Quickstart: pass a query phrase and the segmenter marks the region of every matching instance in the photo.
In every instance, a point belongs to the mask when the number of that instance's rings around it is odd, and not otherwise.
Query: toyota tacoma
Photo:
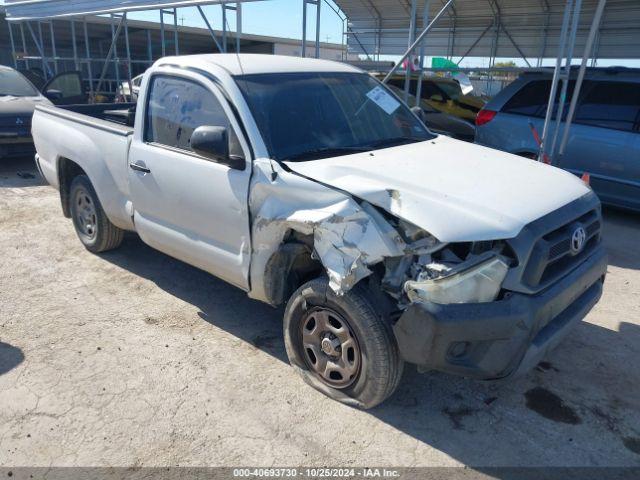
[[[589,187],[571,174],[547,165],[431,133],[394,93],[369,74],[343,63],[276,56],[220,54],[161,58],[144,74],[137,104],[56,106],[38,105],[32,122],[38,168],[49,183],[59,190],[63,214],[72,219],[79,239],[90,252],[98,253],[119,247],[125,231],[135,231],[146,244],[206,271],[246,291],[250,297],[275,306],[286,304],[283,326],[286,350],[291,364],[307,382],[330,397],[361,408],[371,408],[388,398],[398,385],[405,361],[421,368],[487,380],[515,377],[531,369],[581,321],[601,297],[607,262],[601,239],[602,218],[599,200]]]

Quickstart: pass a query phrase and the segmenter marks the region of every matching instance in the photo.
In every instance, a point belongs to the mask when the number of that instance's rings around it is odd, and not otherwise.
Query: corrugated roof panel
[[[490,57],[495,49],[496,57],[520,57],[519,48],[528,58],[555,57],[559,43],[560,29],[566,0],[456,0],[450,9],[427,36],[425,43],[427,56],[461,56]],[[411,0],[335,0],[349,19],[348,47],[351,53],[366,53],[370,55],[400,55],[406,50],[411,6]],[[600,30],[597,52],[598,58],[640,58],[640,0],[608,0]],[[583,4],[574,56],[581,56],[598,0],[583,0]],[[445,2],[441,0],[431,0],[429,16],[433,18]],[[425,0],[418,0],[418,29],[422,28],[422,16]],[[500,12],[500,29],[496,46],[495,42],[498,7]]]
[[[226,0],[104,0],[5,0],[6,18],[13,21],[50,18],[112,13],[128,11],[192,6],[197,5],[216,4],[225,3]],[[256,0],[239,0],[243,2]]]

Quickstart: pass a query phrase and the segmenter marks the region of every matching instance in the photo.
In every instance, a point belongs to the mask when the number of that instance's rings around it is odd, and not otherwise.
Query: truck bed
[[[80,166],[93,180],[106,213],[111,222],[122,228],[131,228],[131,218],[126,209],[127,201],[129,197],[128,176],[128,153],[133,131],[133,121],[135,114],[135,104],[113,104],[73,105],[60,107],[39,105],[34,113],[32,125],[34,141],[38,154],[38,163],[43,174],[51,185],[59,186],[59,169],[62,162],[70,161]]]
[[[80,121],[91,122],[88,118],[82,119],[79,117],[89,117],[89,118],[123,126],[131,130],[133,129],[136,109],[136,103],[105,103],[103,104],[85,104],[58,106],[54,107],[58,115],[67,112],[71,114]]]

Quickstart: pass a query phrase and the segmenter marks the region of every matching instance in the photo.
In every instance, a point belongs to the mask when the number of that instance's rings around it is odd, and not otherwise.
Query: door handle
[[[132,170],[137,171],[143,173],[149,173],[152,171],[143,164],[135,163],[129,163],[129,166]]]

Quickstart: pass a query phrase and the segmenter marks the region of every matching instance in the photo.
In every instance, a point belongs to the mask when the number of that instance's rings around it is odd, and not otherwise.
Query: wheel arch
[[[73,179],[80,175],[84,175],[88,176],[87,172],[77,163],[72,160],[65,157],[59,157],[57,161],[57,168],[59,191],[62,209],[64,216],[68,218],[71,218],[70,199],[70,190]]]
[[[290,231],[285,235],[285,239],[271,256],[267,262],[264,272],[264,289],[268,303],[276,306],[285,303],[296,290],[307,281],[324,274],[325,269],[321,262],[313,256],[313,239],[309,236],[302,235],[294,231]]]

